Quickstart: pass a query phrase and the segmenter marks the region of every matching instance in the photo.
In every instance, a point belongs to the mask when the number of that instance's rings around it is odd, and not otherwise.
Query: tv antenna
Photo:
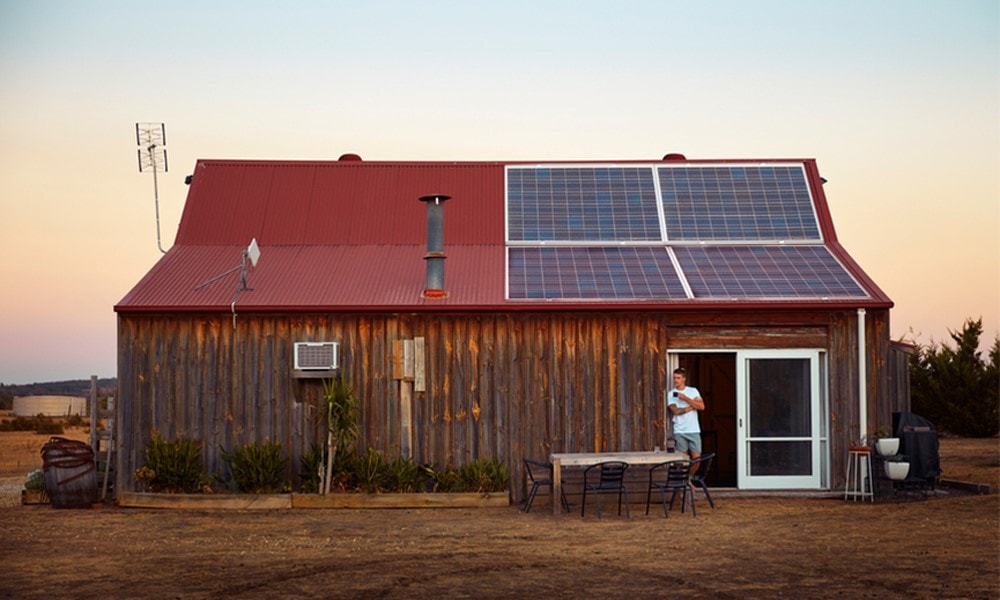
[[[154,197],[156,213],[157,246],[162,253],[166,253],[161,244],[160,231],[160,221],[158,203],[158,183],[157,179],[158,167],[162,164],[162,170],[165,174],[168,170],[166,146],[165,123],[136,123],[136,134],[139,172],[152,171],[154,184]]]
[[[233,316],[233,327],[236,328],[236,311],[235,306],[240,293],[245,290],[254,290],[247,285],[248,259],[251,267],[255,268],[259,260],[261,254],[260,249],[255,238],[253,238],[247,248],[242,251],[241,256],[241,264],[234,267],[199,284],[195,289],[199,290],[239,270],[240,274],[231,304],[231,309]]]

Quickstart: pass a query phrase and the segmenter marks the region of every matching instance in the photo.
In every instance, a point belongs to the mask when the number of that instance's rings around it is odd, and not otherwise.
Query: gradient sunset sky
[[[984,318],[984,348],[1000,331],[1000,6],[996,0],[780,1],[589,1],[255,2],[3,1],[0,8],[0,384],[116,376],[116,304],[158,259],[152,176],[137,172],[135,122],[166,122],[169,171],[158,179],[163,247],[172,245],[188,188],[182,183],[199,158],[332,159],[350,151],[370,160],[656,160],[671,151],[693,158],[817,158],[839,238],[850,254],[893,300],[892,337],[922,344],[944,341],[969,318]]]

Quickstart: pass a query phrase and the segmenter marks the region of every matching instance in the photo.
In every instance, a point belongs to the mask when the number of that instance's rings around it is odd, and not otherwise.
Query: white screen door
[[[738,487],[742,489],[818,489],[822,485],[821,461],[821,395],[820,352],[815,350],[747,350],[737,352],[737,432],[738,462],[737,473]]]

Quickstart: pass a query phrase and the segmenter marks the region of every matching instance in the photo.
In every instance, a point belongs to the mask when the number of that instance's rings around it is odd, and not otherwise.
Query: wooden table
[[[633,465],[652,465],[675,460],[688,460],[689,456],[684,453],[661,451],[645,451],[641,452],[587,453],[551,453],[549,459],[553,466],[553,484],[552,497],[553,513],[559,516],[562,505],[560,500],[562,492],[561,487],[561,470],[563,466],[589,466],[608,461],[621,461]]]

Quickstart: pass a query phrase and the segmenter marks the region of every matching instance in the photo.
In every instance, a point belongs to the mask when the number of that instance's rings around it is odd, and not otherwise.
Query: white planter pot
[[[884,457],[893,456],[898,453],[900,442],[900,438],[883,438],[876,441],[877,451]]]
[[[905,462],[884,462],[886,476],[890,479],[896,481],[902,481],[907,477],[911,463]]]

